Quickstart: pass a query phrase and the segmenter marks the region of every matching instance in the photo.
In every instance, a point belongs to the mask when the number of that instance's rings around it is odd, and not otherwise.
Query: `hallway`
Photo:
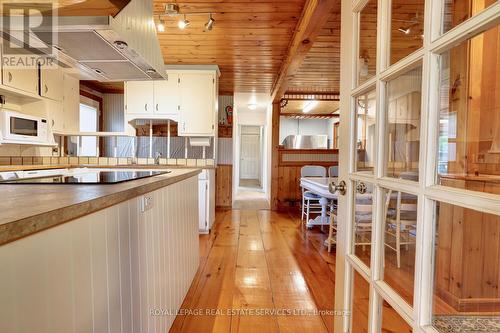
[[[329,313],[316,310],[333,310],[335,255],[327,253],[322,243],[326,236],[318,231],[310,231],[304,239],[300,230],[300,220],[285,213],[280,213],[263,210],[229,210],[217,212],[214,230],[208,235],[200,237],[200,266],[182,307],[186,314],[177,316],[170,332],[319,332],[333,332],[333,316]],[[210,315],[194,314],[192,310],[215,311]],[[288,311],[302,311],[298,314],[286,315]]]

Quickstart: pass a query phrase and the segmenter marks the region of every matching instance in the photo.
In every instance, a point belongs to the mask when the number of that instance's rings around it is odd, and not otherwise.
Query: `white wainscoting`
[[[145,195],[153,197],[154,203],[152,209],[141,214],[141,197],[136,198],[0,247],[0,332],[10,333],[105,332],[167,332],[175,319],[175,312],[179,309],[197,270],[199,261],[197,177],[193,177]],[[155,310],[172,311],[170,315],[152,316],[150,312]]]

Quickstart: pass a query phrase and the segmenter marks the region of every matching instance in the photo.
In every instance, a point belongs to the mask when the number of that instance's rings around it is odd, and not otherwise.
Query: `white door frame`
[[[369,332],[380,332],[382,298],[387,301],[402,318],[412,327],[414,332],[437,332],[431,325],[432,316],[434,239],[436,235],[434,216],[436,200],[483,212],[500,215],[500,195],[496,195],[436,185],[438,147],[439,109],[439,54],[451,49],[456,44],[500,23],[500,1],[494,4],[441,36],[442,8],[443,0],[425,1],[423,47],[395,64],[389,66],[390,16],[391,2],[384,0],[378,0],[377,29],[377,69],[375,77],[356,87],[359,12],[369,0],[341,0],[341,38],[340,95],[339,178],[347,183],[347,195],[339,197],[336,267],[335,310],[351,310],[352,299],[353,269],[370,283]],[[386,177],[385,108],[386,82],[409,69],[417,63],[422,63],[422,81],[419,174],[419,183]],[[383,268],[382,255],[384,250],[383,241],[383,188],[403,191],[418,196],[418,208],[413,308],[382,279]],[[377,112],[375,165],[373,175],[355,172],[355,132],[354,101],[356,97],[375,88],[377,96]],[[372,260],[369,268],[353,255],[353,182],[357,180],[374,184],[374,231],[372,235]],[[350,328],[349,315],[335,316],[335,332],[348,332]]]

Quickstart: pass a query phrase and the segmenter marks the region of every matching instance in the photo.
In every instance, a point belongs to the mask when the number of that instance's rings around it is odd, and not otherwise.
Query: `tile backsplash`
[[[136,163],[133,163],[133,158],[97,157],[64,157],[42,156],[0,156],[0,165],[57,165],[98,165],[105,166],[128,165],[154,165],[154,159],[144,158],[140,158],[136,159]],[[194,167],[214,166],[216,162],[212,159],[172,159],[160,158],[160,165],[174,165]]]

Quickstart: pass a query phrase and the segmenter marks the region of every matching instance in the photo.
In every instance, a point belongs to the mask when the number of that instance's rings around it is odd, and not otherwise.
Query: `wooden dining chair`
[[[385,210],[386,222],[385,231],[386,235],[384,243],[386,247],[395,251],[396,253],[397,268],[401,268],[401,247],[404,246],[408,252],[410,244],[415,244],[416,240],[417,210],[417,204],[415,195],[403,194],[399,191],[395,193],[390,189],[387,193]],[[395,208],[391,208],[390,204],[395,198],[396,204]],[[388,240],[388,236],[394,240],[393,243]]]
[[[356,200],[355,213],[354,218],[355,238],[354,242],[355,246],[362,246],[364,251],[366,247],[371,245],[372,219],[373,215],[372,194],[371,192],[363,194],[356,194]],[[337,230],[337,209],[332,207],[330,210],[330,216],[329,235],[327,240],[328,252],[330,252],[332,244],[336,243],[335,239]]]
[[[321,206],[319,202],[321,197],[310,191],[305,190],[302,186],[302,199],[301,212],[302,228],[304,225],[304,217],[306,222],[309,221],[310,214],[316,214],[321,213]],[[301,168],[301,178],[310,177],[326,177],[326,168],[322,166],[315,166],[309,165]]]

